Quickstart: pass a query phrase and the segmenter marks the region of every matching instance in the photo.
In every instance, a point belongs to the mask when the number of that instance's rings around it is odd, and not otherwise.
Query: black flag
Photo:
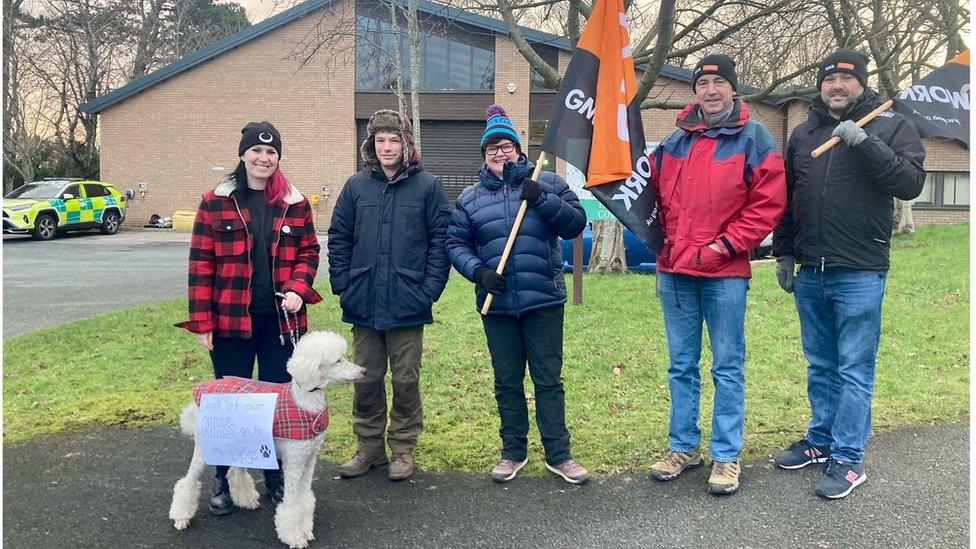
[[[969,149],[970,127],[970,106],[969,49],[958,55],[946,64],[911,86],[902,91],[895,102],[895,110],[913,122],[922,137],[942,137],[956,140]]]

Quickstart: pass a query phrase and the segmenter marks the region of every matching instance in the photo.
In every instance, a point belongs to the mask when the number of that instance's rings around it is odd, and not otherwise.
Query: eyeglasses
[[[495,146],[490,146],[486,147],[485,152],[487,155],[492,156],[496,154],[500,151],[506,154],[513,152],[515,149],[515,145],[511,143],[506,143],[506,144]]]

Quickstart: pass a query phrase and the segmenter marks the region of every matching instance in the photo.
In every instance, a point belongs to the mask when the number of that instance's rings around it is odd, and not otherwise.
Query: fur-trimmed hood
[[[403,165],[408,166],[420,162],[420,156],[415,146],[412,124],[408,118],[396,111],[386,109],[382,109],[375,112],[369,120],[366,127],[367,136],[360,148],[361,155],[366,165],[376,167],[380,165],[376,154],[374,140],[377,133],[384,131],[390,132],[400,136],[403,144]]]
[[[222,197],[230,197],[237,188],[237,183],[236,178],[232,175],[221,181],[214,190],[214,195]],[[292,205],[302,201],[304,197],[295,186],[289,183],[289,192],[281,199],[287,204]]]

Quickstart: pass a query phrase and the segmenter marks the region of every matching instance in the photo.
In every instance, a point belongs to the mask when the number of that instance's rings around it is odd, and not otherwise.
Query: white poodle
[[[284,478],[284,498],[277,508],[275,516],[276,533],[281,541],[293,548],[307,547],[309,541],[314,539],[312,531],[315,500],[311,487],[314,470],[325,435],[324,428],[327,424],[328,404],[324,389],[329,383],[355,381],[363,378],[365,369],[344,359],[347,345],[344,338],[332,332],[310,332],[299,340],[286,367],[293,380],[288,384],[292,402],[306,417],[316,417],[315,428],[307,421],[310,439],[278,438],[280,401],[275,413],[275,447]],[[186,476],[176,482],[169,517],[178,531],[185,529],[196,512],[200,496],[201,484],[199,477],[205,466],[202,446],[195,436],[197,427],[198,405],[192,402],[183,409],[180,421],[182,431],[195,438],[194,453]],[[231,497],[237,507],[253,509],[258,507],[259,496],[248,470],[234,467],[229,470],[228,479]],[[202,393],[227,392],[227,387],[220,387],[220,382],[247,381],[240,378],[225,378],[199,384],[194,391],[196,398]]]

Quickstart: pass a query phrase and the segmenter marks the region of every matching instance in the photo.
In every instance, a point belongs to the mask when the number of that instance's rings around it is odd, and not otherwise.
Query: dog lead
[[[296,346],[299,338],[298,331],[298,326],[297,313],[290,313],[284,306],[284,301],[286,297],[282,292],[275,292],[275,296],[282,300],[282,305],[281,307],[284,312],[285,321],[290,341],[294,347]],[[281,345],[285,344],[284,336],[279,333],[279,338]]]

